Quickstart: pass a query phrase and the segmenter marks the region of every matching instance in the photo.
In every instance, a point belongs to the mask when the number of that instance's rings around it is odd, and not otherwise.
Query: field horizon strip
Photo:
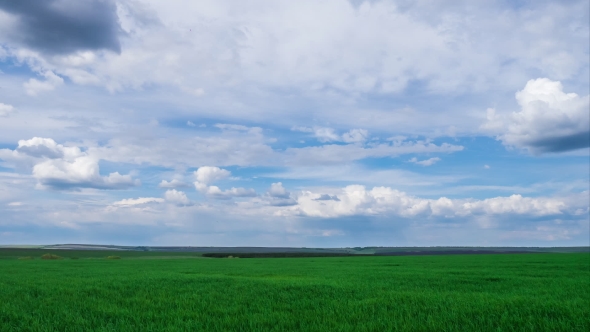
[[[590,254],[504,254],[429,256],[357,256],[294,258],[200,258],[199,253],[182,253],[59,251],[45,251],[65,257],[58,260],[40,260],[41,250],[28,260],[18,259],[19,252],[0,251],[0,313],[0,331],[354,331],[590,331]],[[120,254],[120,259],[105,259]]]

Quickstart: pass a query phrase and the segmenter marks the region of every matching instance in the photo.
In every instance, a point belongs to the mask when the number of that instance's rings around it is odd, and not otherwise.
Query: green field
[[[317,331],[590,331],[590,254],[519,254],[487,255],[291,258],[201,258],[192,253],[161,253],[86,251],[67,252],[55,250],[50,253],[70,258],[58,260],[40,260],[41,251],[20,249],[25,251],[0,250],[0,331]],[[121,259],[104,259],[117,254]],[[33,260],[16,259],[27,255]]]

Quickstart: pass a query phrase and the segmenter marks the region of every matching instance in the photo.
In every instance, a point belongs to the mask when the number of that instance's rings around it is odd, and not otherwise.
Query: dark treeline
[[[202,254],[203,257],[218,258],[227,258],[231,257],[236,258],[286,258],[309,257],[335,257],[356,256],[360,256],[357,254],[335,253],[325,253],[285,252],[280,253],[206,253]]]

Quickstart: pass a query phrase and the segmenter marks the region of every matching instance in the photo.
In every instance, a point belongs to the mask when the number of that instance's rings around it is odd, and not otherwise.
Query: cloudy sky
[[[290,1],[22,0],[0,0],[0,244],[93,243],[131,245],[254,246],[370,246],[489,245],[536,246],[589,245],[589,134],[589,1],[544,1],[411,1],[309,0]]]

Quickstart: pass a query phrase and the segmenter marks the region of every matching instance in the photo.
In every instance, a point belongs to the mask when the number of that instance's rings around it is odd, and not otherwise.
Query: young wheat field
[[[0,255],[0,331],[590,331],[590,254],[513,254],[491,255],[276,258],[201,258],[191,254],[103,252],[51,252],[63,259],[41,259],[42,251],[32,250]]]

